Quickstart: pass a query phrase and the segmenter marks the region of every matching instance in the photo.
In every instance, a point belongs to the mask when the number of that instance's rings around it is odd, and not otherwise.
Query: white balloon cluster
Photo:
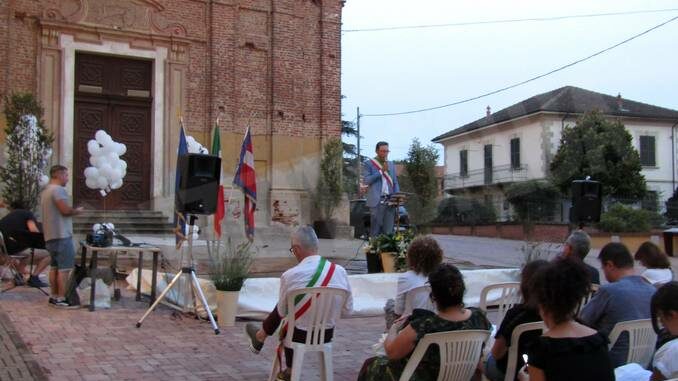
[[[190,135],[186,137],[186,138],[188,153],[203,154],[209,154],[209,153],[208,149],[203,146],[191,136]]]
[[[93,232],[96,233],[104,229],[104,228],[110,231],[114,231],[115,227],[113,223],[95,223],[92,227]]]
[[[113,190],[118,189],[123,186],[123,179],[126,175],[127,163],[119,157],[124,155],[127,149],[125,145],[121,143],[114,142],[110,135],[102,130],[98,130],[95,134],[95,139],[88,141],[87,146],[88,151],[91,155],[89,161],[91,166],[88,167],[83,171],[86,178],[86,186],[91,189],[100,189],[100,193],[104,197]]]

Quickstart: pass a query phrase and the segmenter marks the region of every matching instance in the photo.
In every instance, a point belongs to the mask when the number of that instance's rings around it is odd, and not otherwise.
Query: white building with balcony
[[[432,140],[444,146],[445,175],[443,187],[447,194],[456,195],[462,194],[484,199],[494,204],[501,219],[508,217],[509,207],[503,195],[504,187],[518,181],[547,178],[551,161],[559,146],[563,128],[576,122],[577,118],[586,112],[596,109],[611,118],[619,118],[631,134],[634,146],[640,154],[642,170],[649,191],[656,192],[662,209],[665,200],[671,197],[676,186],[676,153],[677,143],[673,132],[678,128],[678,111],[629,100],[570,86],[566,86],[543,94],[538,95],[491,114],[489,108],[485,117],[450,131]]]

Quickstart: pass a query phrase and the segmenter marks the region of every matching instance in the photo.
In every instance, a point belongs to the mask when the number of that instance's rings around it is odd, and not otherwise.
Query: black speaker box
[[[187,154],[179,157],[178,165],[180,174],[179,185],[179,189],[175,196],[175,205],[178,212],[194,214],[212,214],[216,211],[217,203],[217,197],[220,179],[221,159],[217,156],[198,154]]]
[[[602,188],[600,182],[589,180],[576,180],[572,182],[571,190],[572,192],[572,207],[570,210],[570,221],[574,223],[596,222],[600,221],[602,194],[601,192]]]

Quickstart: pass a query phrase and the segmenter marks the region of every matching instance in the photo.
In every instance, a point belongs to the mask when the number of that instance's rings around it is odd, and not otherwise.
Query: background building
[[[610,118],[618,118],[631,134],[634,148],[639,151],[642,167],[642,174],[646,180],[648,191],[657,193],[662,209],[667,198],[671,197],[676,186],[676,141],[673,133],[678,124],[678,111],[629,100],[570,86],[566,86],[543,94],[537,95],[494,113],[488,108],[486,116],[437,137],[433,141],[443,145],[445,170],[444,190],[449,194],[470,194],[494,204],[500,218],[506,219],[509,207],[503,193],[504,187],[514,182],[547,178],[551,161],[559,147],[562,129],[568,125],[573,125],[582,114],[597,109]]]

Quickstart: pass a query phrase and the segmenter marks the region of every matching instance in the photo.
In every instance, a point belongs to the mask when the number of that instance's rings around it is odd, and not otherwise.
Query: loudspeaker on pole
[[[585,180],[576,180],[572,182],[571,190],[572,194],[572,206],[570,210],[570,221],[573,223],[582,223],[599,222],[600,220],[602,197],[602,187],[599,181]]]
[[[175,196],[175,205],[178,212],[194,214],[212,214],[216,211],[217,203],[217,197],[220,180],[221,158],[217,156],[198,154],[187,154],[179,157],[178,165],[180,170],[179,189]]]

